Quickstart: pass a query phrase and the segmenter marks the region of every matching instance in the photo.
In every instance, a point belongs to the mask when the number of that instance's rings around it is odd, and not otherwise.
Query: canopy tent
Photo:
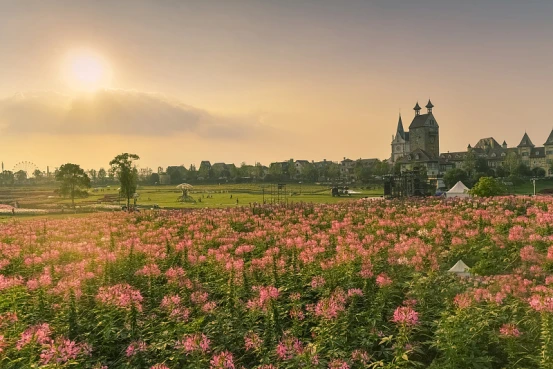
[[[448,272],[454,273],[458,275],[459,276],[464,276],[462,277],[470,276],[470,273],[468,272],[469,268],[462,260],[459,260]]]
[[[465,198],[470,196],[468,192],[470,190],[460,181],[458,181],[450,190],[446,192],[446,196],[447,198],[456,197],[460,197]]]

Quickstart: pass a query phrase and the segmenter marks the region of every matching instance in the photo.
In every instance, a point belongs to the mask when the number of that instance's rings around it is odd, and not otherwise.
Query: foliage
[[[517,153],[515,152],[509,152],[503,162],[503,165],[508,173],[511,175],[517,175],[517,169],[521,163],[521,159]]]
[[[453,169],[448,170],[444,175],[443,179],[447,188],[451,188],[452,187],[459,181],[460,181],[465,184],[468,184],[468,177],[467,172],[461,169],[457,168],[453,168]]]
[[[360,201],[331,205],[303,205],[188,212],[160,212],[99,214],[83,218],[0,223],[0,367],[8,369],[27,367],[130,368],[341,368],[552,368],[554,357],[553,336],[554,248],[551,241],[554,200],[550,197],[524,198],[504,197],[472,200]],[[462,278],[445,272],[460,258],[472,267],[472,277]]]
[[[122,213],[99,214],[81,218],[0,223],[0,367],[8,369],[27,367],[128,368],[266,368],[467,368],[548,368],[552,362],[552,203],[550,198],[501,197],[469,200],[360,201],[329,205],[272,206],[209,211]],[[460,258],[471,267],[472,277],[462,278],[445,272]]]
[[[474,185],[470,191],[470,194],[481,197],[485,197],[498,196],[506,193],[506,189],[504,185],[499,181],[492,177],[481,177],[478,182]]]
[[[71,199],[73,209],[75,206],[75,196],[83,196],[83,190],[90,187],[90,179],[83,169],[79,165],[70,163],[61,165],[55,176],[56,180],[60,182],[59,193],[64,196],[69,196]]]
[[[133,164],[134,161],[139,160],[139,156],[135,154],[124,153],[117,156],[109,163],[113,173],[117,173],[117,176],[120,182],[120,191],[127,200],[127,208],[130,208],[130,200],[136,192],[138,172],[136,168]]]

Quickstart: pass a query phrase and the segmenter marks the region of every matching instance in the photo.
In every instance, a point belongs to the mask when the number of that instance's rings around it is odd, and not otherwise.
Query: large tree
[[[138,172],[133,162],[140,159],[138,155],[134,154],[124,153],[117,156],[109,163],[111,167],[112,172],[116,174],[120,182],[120,191],[127,200],[127,209],[130,209],[130,200],[136,192],[138,176]]]
[[[68,163],[62,165],[56,173],[55,179],[60,182],[60,193],[65,196],[70,195],[72,202],[72,207],[75,207],[74,199],[76,195],[83,193],[85,188],[90,188],[90,179],[84,170],[77,164]]]
[[[455,185],[458,181],[465,182],[467,185],[469,179],[466,171],[463,170],[459,168],[454,168],[449,170],[444,174],[443,179],[447,187],[450,188]]]
[[[473,187],[469,192],[474,196],[485,197],[498,196],[502,195],[506,193],[506,189],[504,185],[499,181],[494,178],[490,177],[481,177],[477,183]]]

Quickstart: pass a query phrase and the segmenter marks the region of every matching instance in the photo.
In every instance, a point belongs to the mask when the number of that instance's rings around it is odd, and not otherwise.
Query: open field
[[[63,367],[124,369],[137,368],[201,369],[386,368],[550,368],[552,361],[552,198],[502,197],[466,200],[354,201],[330,204],[248,207],[183,211],[147,211],[137,215],[121,212],[0,222],[0,368]],[[468,277],[447,272],[460,259],[470,267]]]
[[[222,185],[196,185],[190,196],[197,202],[180,202],[181,191],[172,186],[140,186],[137,192],[140,196],[138,202],[138,206],[150,207],[156,204],[165,208],[206,208],[236,206],[238,200],[238,205],[247,205],[254,203],[272,202],[270,184],[224,184]],[[55,187],[46,187],[0,187],[0,204],[18,202],[22,208],[33,208],[58,209],[62,206],[68,207],[71,203],[70,199],[57,197],[54,193]],[[383,194],[382,188],[365,189],[351,188],[362,193],[340,197],[332,197],[328,186],[309,184],[288,184],[286,192],[281,195],[281,200],[286,193],[286,201],[290,203],[298,202],[335,203],[349,199],[370,196],[379,196]],[[100,205],[117,205],[126,203],[123,199],[119,202],[117,186],[110,186],[90,190],[90,195],[86,198],[75,199],[78,207],[90,207]],[[276,196],[272,196],[275,201]]]

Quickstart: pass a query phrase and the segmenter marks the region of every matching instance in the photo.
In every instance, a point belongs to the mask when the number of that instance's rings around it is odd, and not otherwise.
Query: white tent
[[[462,260],[459,260],[448,272],[454,273],[458,275],[459,276],[464,276],[462,277],[470,276],[470,273],[468,272],[469,268]]]
[[[450,190],[446,192],[446,196],[447,198],[456,197],[460,197],[465,198],[470,196],[468,192],[470,190],[460,181],[458,181]]]

